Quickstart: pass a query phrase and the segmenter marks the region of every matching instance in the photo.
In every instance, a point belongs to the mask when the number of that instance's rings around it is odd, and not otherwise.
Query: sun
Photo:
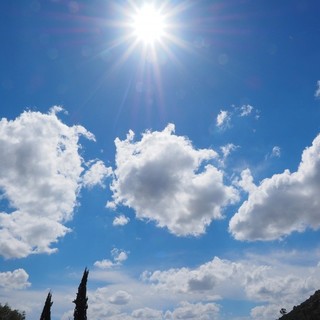
[[[110,53],[114,50],[123,49],[122,54],[119,50],[116,61],[113,65],[112,71],[122,65],[132,57],[140,57],[137,67],[141,73],[144,73],[152,65],[153,73],[157,75],[157,82],[161,83],[160,66],[170,60],[180,64],[179,60],[175,57],[175,50],[177,46],[181,49],[190,51],[189,41],[185,41],[182,32],[184,25],[181,20],[181,15],[192,6],[189,0],[181,0],[176,5],[175,1],[165,0],[142,0],[138,1],[134,0],[127,0],[115,2],[112,6],[115,18],[110,20],[106,21],[106,26],[114,29],[115,35],[107,45],[106,53]]]
[[[134,35],[138,41],[140,41],[146,45],[152,45],[156,42],[160,42],[164,37],[166,33],[167,26],[165,16],[160,9],[155,8],[153,4],[149,3],[144,5],[140,8],[138,8],[132,18],[132,30]]]

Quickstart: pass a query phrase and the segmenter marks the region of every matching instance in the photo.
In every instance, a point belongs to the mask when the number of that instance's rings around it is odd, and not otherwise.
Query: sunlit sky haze
[[[317,0],[245,1],[143,1],[5,0],[0,2],[0,246],[0,302],[25,311],[29,320],[39,318],[48,290],[53,294],[52,320],[66,320],[73,316],[73,302],[84,268],[90,269],[88,284],[88,319],[162,320],[193,319],[267,320],[279,318],[281,307],[289,310],[306,299],[319,288],[320,170],[320,24],[319,20],[320,4]]]

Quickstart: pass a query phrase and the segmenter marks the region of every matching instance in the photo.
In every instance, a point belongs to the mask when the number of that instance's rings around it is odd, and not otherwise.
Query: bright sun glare
[[[139,9],[138,9],[133,18],[133,23],[132,25],[134,34],[139,41],[141,41],[145,44],[152,44],[156,42],[161,40],[165,34],[166,24],[164,15],[151,4],[146,4]]]

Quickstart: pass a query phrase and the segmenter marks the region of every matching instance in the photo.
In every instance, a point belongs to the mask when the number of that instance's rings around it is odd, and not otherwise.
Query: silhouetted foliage
[[[53,303],[51,300],[52,296],[51,292],[49,292],[47,296],[43,310],[41,315],[40,320],[51,320],[51,307]]]
[[[77,298],[72,302],[75,303],[74,318],[74,320],[87,320],[87,311],[88,305],[87,303],[88,299],[86,295],[87,288],[86,290],[86,288],[89,271],[87,268],[85,268],[81,282],[78,288]]]
[[[4,306],[0,304],[0,319],[3,320],[25,320],[25,312],[19,312],[21,311],[11,309],[8,305],[9,304],[5,304]]]
[[[283,315],[284,315],[288,312],[287,311],[285,308],[281,308],[280,310],[280,314]]]
[[[292,310],[289,312],[283,313],[279,312],[283,315],[279,318],[282,320],[319,320],[320,318],[320,290],[318,290],[306,300],[299,305],[298,306],[294,306]]]

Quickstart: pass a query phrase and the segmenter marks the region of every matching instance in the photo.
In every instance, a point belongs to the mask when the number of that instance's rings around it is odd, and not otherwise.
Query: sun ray
[[[188,0],[183,1],[178,4],[172,4],[170,0],[158,1],[154,0],[142,1],[138,5],[137,1],[128,0],[125,5],[118,3],[113,6],[115,17],[114,21],[108,21],[108,25],[114,29],[114,36],[113,41],[108,44],[105,51],[100,53],[101,55],[106,54],[114,57],[113,63],[106,71],[106,77],[111,80],[128,61],[135,61],[133,77],[129,90],[137,90],[136,83],[140,83],[142,88],[133,95],[135,100],[145,99],[145,107],[155,105],[164,111],[165,96],[163,78],[163,67],[166,61],[170,61],[181,70],[183,69],[183,64],[178,58],[175,48],[179,48],[184,51],[192,53],[193,47],[191,43],[183,39],[183,30],[187,27],[179,21],[179,14],[186,10],[191,6],[191,2]],[[126,99],[130,95],[128,91],[123,99]],[[137,101],[136,105],[140,105]]]

